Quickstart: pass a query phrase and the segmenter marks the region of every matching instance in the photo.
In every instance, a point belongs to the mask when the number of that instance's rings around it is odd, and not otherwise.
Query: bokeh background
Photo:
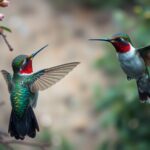
[[[150,104],[141,104],[138,99],[135,81],[127,81],[125,76],[120,68],[115,52],[112,46],[106,43],[92,42],[88,41],[89,38],[107,37],[117,32],[125,32],[129,34],[135,47],[141,47],[150,43],[150,4],[149,0],[129,0],[125,1],[115,0],[110,1],[96,0],[29,0],[24,1],[12,0],[9,8],[0,10],[7,15],[3,23],[11,28],[12,33],[7,35],[10,42],[14,49],[13,53],[9,51],[1,38],[0,43],[1,54],[0,59],[0,69],[5,69],[12,72],[11,66],[11,62],[14,57],[20,54],[30,54],[35,50],[48,43],[49,47],[34,59],[34,71],[72,61],[79,61],[82,63],[77,67],[66,77],[58,83],[49,89],[40,93],[37,106],[35,111],[40,127],[40,132],[35,139],[31,139],[27,138],[26,141],[35,142],[48,142],[52,144],[50,149],[55,150],[149,150],[150,144]],[[9,100],[9,96],[4,79],[0,75],[0,99],[6,103],[0,107],[0,129],[7,131],[10,113],[11,109]],[[15,149],[23,149],[30,150],[34,148],[16,146]],[[5,148],[0,147],[0,150]]]

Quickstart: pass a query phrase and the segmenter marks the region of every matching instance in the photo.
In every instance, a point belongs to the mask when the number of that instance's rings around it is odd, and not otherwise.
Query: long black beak
[[[28,59],[33,59],[36,55],[47,47],[48,47],[48,44],[44,46],[29,56]]]
[[[111,39],[106,39],[108,38],[104,39],[88,39],[91,41],[102,41],[111,42]]]

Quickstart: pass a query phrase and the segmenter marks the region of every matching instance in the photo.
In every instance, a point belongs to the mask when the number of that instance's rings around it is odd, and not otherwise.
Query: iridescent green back
[[[30,100],[33,95],[25,82],[25,81],[27,77],[19,75],[16,75],[13,79],[14,85],[13,83],[13,87],[11,93],[11,102],[13,110],[16,114],[18,117],[22,117],[24,114],[27,108],[31,102],[30,101]]]

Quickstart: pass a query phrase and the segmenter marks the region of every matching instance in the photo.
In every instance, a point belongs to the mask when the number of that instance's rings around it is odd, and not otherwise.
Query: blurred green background
[[[11,28],[13,32],[7,36],[15,51],[10,53],[4,43],[0,39],[1,49],[1,58],[0,56],[1,69],[11,70],[11,61],[16,55],[23,54],[31,54],[33,50],[39,48],[45,44],[49,43],[49,48],[38,56],[34,61],[34,65],[35,71],[44,68],[72,61],[79,61],[82,63],[65,78],[60,82],[51,88],[45,91],[40,93],[38,105],[35,111],[40,125],[40,132],[36,139],[26,139],[30,141],[50,142],[52,145],[51,150],[149,150],[150,144],[150,120],[149,122],[150,113],[149,104],[141,104],[139,101],[135,81],[126,81],[126,77],[123,73],[116,58],[115,50],[110,44],[94,42],[89,42],[88,38],[106,37],[118,32],[125,32],[129,34],[135,47],[141,47],[150,43],[150,4],[149,0],[129,0],[125,1],[115,0],[110,1],[96,0],[34,0],[28,0],[24,1],[12,0],[8,9],[2,10],[6,15],[5,24]],[[9,97],[5,83],[1,75],[0,80],[0,90],[1,100],[5,102],[5,105],[1,107],[0,111],[1,115],[0,120],[1,124],[0,128],[6,132],[9,119],[10,109]],[[20,149],[20,147],[15,147],[15,149]],[[27,150],[32,148],[25,147]],[[4,148],[0,147],[0,150]]]

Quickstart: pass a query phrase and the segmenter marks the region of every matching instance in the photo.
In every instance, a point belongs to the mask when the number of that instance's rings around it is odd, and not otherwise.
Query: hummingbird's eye
[[[119,42],[124,42],[124,39],[122,38],[117,38],[116,41]]]

